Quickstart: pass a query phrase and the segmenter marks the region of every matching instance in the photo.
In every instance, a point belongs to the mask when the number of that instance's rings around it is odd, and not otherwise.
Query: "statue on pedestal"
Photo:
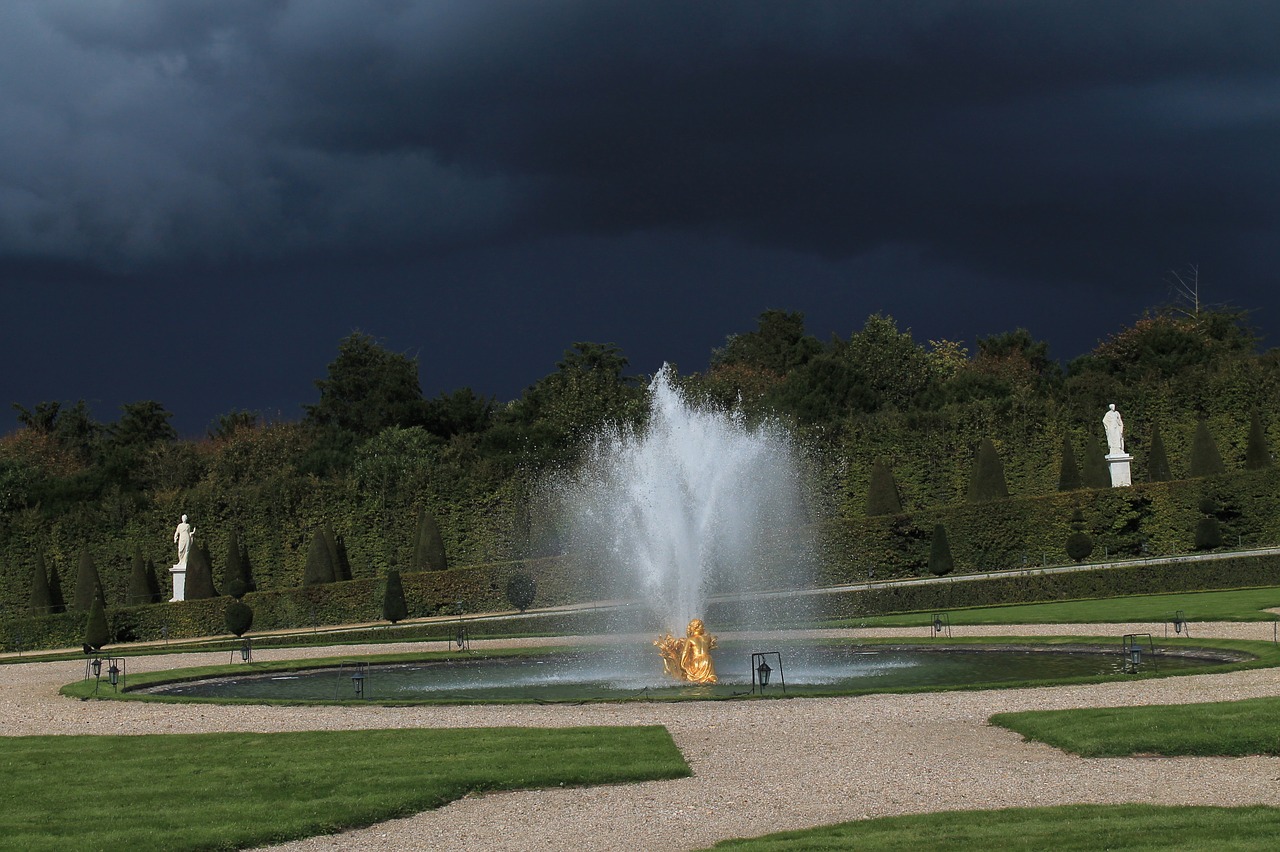
[[[1109,409],[1102,419],[1106,434],[1108,445],[1108,455],[1124,455],[1124,425],[1123,420],[1114,403],[1109,405]]]
[[[178,561],[176,566],[185,569],[192,541],[193,528],[188,522],[188,515],[182,514],[181,521],[174,531],[173,540],[177,546],[178,554]]]

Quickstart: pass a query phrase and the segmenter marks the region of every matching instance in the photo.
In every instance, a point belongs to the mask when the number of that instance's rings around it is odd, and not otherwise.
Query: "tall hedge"
[[[989,437],[984,437],[979,443],[967,492],[967,501],[975,503],[1007,498],[1009,494],[1003,465],[993,442]]]
[[[1225,467],[1216,443],[1210,431],[1206,420],[1202,419],[1198,421],[1192,445],[1190,461],[1190,476],[1195,477],[1203,477],[1219,474],[1225,472]]]
[[[414,571],[441,571],[449,569],[443,541],[439,527],[431,513],[424,507],[419,515],[411,566]]]
[[[1079,467],[1075,455],[1070,433],[1066,432],[1063,437],[1063,444],[1061,452],[1061,461],[1058,482],[1058,491],[1070,491],[1080,489],[1083,484]]]
[[[878,459],[871,468],[866,511],[867,516],[899,515],[903,510],[896,482],[888,464]]]

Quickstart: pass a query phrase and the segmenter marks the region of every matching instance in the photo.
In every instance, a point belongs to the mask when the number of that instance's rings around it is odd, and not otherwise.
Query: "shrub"
[[[302,584],[304,588],[327,584],[335,581],[335,574],[332,560],[333,555],[323,529],[317,529],[314,534],[307,555],[304,571]]]
[[[1225,468],[1215,441],[1209,431],[1206,420],[1201,419],[1197,425],[1193,440],[1190,464],[1190,476],[1195,477],[1203,477],[1223,473]]]
[[[89,611],[95,598],[100,599],[105,603],[101,581],[92,556],[87,548],[81,550],[74,599],[74,607],[76,611],[83,612]]]
[[[1197,522],[1194,532],[1194,549],[1199,550],[1212,550],[1221,546],[1222,541],[1220,523],[1216,517],[1204,517]]]
[[[1002,463],[994,445],[990,438],[983,438],[978,447],[967,493],[967,501],[972,502],[982,502],[1007,498],[1009,494]]]
[[[241,600],[233,599],[228,605],[225,611],[225,624],[228,631],[238,637],[247,632],[252,626],[254,613],[252,608]]]
[[[411,567],[413,571],[442,571],[448,568],[447,559],[442,538],[436,521],[424,507],[420,512],[414,546]]]
[[[867,500],[866,515],[871,516],[894,515],[902,513],[902,506],[896,482],[888,465],[882,461],[876,461],[871,468]]]
[[[1094,489],[1103,489],[1112,487],[1112,483],[1109,464],[1106,459],[1103,447],[1098,443],[1090,442],[1087,449],[1083,475],[1083,482],[1086,487]]]
[[[945,527],[941,524],[936,524],[933,530],[928,565],[930,573],[939,577],[949,574],[954,568],[954,563]]]
[[[1068,536],[1065,545],[1065,549],[1069,558],[1078,563],[1089,557],[1094,549],[1093,537],[1086,532],[1083,513],[1078,507],[1073,513],[1071,521],[1072,532]]]
[[[223,582],[224,588],[228,594],[237,599],[241,598],[248,590],[248,583],[243,558],[244,552],[239,542],[239,536],[236,530],[232,529],[228,535],[227,555],[223,571]]]
[[[213,569],[208,549],[202,544],[197,544],[193,542],[188,557],[185,591],[184,596],[186,600],[199,600],[215,598],[218,594],[213,582]]]
[[[131,562],[131,569],[126,600],[126,605],[138,605],[154,602],[152,582],[140,549],[135,544]]]
[[[1058,491],[1070,491],[1080,489],[1083,484],[1080,471],[1076,460],[1070,433],[1065,433],[1063,437],[1063,445],[1061,453],[1061,462],[1058,485]]]
[[[42,554],[37,553],[33,573],[31,593],[29,598],[28,611],[33,615],[44,615],[53,612],[53,604]]]
[[[1259,412],[1255,409],[1252,413],[1244,465],[1247,470],[1255,470],[1269,467],[1272,463],[1271,455],[1267,443]]]
[[[105,613],[105,608],[101,599],[95,596],[91,602],[85,630],[84,643],[94,650],[100,649],[107,644],[110,635]]]
[[[1165,482],[1173,479],[1170,469],[1164,444],[1158,425],[1153,423],[1150,449],[1148,460],[1148,480],[1152,482]]]
[[[407,617],[407,607],[402,583],[399,571],[395,567],[388,570],[382,605],[382,617],[393,624]]]
[[[536,581],[526,573],[521,572],[512,576],[508,582],[506,590],[506,598],[513,607],[523,612],[531,606],[536,596]]]

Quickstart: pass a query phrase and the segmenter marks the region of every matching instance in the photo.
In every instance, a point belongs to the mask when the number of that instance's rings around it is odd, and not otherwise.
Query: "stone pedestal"
[[[172,566],[170,570],[173,582],[173,596],[169,602],[185,601],[186,562]]]
[[[1130,464],[1133,457],[1125,453],[1118,453],[1105,455],[1108,466],[1113,487],[1127,487],[1132,485]]]

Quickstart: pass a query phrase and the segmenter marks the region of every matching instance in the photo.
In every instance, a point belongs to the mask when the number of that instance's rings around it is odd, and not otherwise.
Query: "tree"
[[[1093,537],[1085,530],[1085,521],[1082,509],[1076,508],[1073,513],[1071,520],[1072,532],[1068,535],[1065,545],[1066,554],[1075,562],[1081,562],[1092,554],[1094,547]]]
[[[210,554],[205,545],[193,542],[188,555],[187,575],[184,596],[186,600],[210,599],[219,596],[213,581],[213,566]]]
[[[1223,473],[1225,468],[1216,444],[1209,430],[1206,420],[1202,419],[1198,421],[1192,444],[1190,464],[1190,477],[1204,477]]]
[[[424,425],[428,432],[442,439],[447,439],[459,434],[474,434],[483,433],[492,425],[494,417],[494,401],[477,396],[471,388],[466,387],[447,394],[443,392],[425,404]]]
[[[335,581],[335,573],[333,563],[333,555],[325,535],[323,528],[317,528],[313,536],[307,555],[302,583],[303,587],[309,587],[331,583]]]
[[[89,609],[86,625],[84,644],[93,651],[97,651],[107,644],[110,637],[108,624],[106,619],[104,602],[99,598],[94,596]]]
[[[339,355],[328,367],[327,378],[314,382],[321,393],[317,405],[305,406],[308,420],[316,425],[332,427],[366,438],[375,435],[387,427],[423,425],[425,406],[420,387],[417,362],[407,356],[385,350],[372,336],[354,331],[339,343]]]
[[[513,575],[508,582],[506,590],[506,598],[511,605],[523,613],[532,605],[536,596],[536,581],[528,574],[521,572]]]
[[[217,421],[207,429],[206,436],[212,440],[227,440],[241,433],[250,432],[258,428],[261,418],[258,412],[235,409],[227,413],[219,416]]]
[[[1152,482],[1161,482],[1173,480],[1163,441],[1158,425],[1153,422],[1151,442],[1148,461],[1148,479]]]
[[[1257,470],[1271,466],[1272,460],[1259,412],[1256,408],[1252,413],[1245,457],[1245,468],[1249,470]]]
[[[149,576],[148,567],[141,553],[140,548],[135,545],[132,556],[130,577],[126,599],[127,604],[132,605],[148,604],[154,601],[151,576]]]
[[[238,600],[249,590],[247,577],[243,559],[244,552],[240,544],[237,531],[232,529],[228,538],[227,556],[224,564],[223,577],[223,586],[227,594]]]
[[[237,598],[233,599],[227,606],[224,616],[224,621],[228,631],[239,638],[250,629],[253,623],[254,611],[250,606]]]
[[[387,573],[386,584],[383,597],[382,612],[383,618],[394,624],[403,619],[407,616],[407,607],[400,574],[396,568],[390,568]]]
[[[954,563],[947,534],[944,525],[940,523],[935,525],[932,536],[928,566],[931,574],[940,577],[951,573],[954,568]]]
[[[411,569],[416,572],[425,571],[440,571],[447,570],[448,566],[443,540],[438,526],[433,516],[424,507],[420,512],[416,533],[411,565]]]
[[[53,611],[53,603],[42,553],[37,552],[33,574],[31,592],[29,598],[28,609],[31,614],[37,616],[49,614]]]
[[[729,336],[724,347],[714,351],[710,359],[712,368],[741,364],[768,371],[780,376],[804,364],[822,350],[822,343],[804,332],[804,313],[769,309],[758,316],[756,331]]]
[[[105,599],[100,578],[94,560],[86,547],[80,553],[74,599],[74,610],[81,612],[88,612],[95,598],[102,600],[105,606]]]
[[[158,402],[149,400],[121,405],[122,417],[108,429],[112,442],[121,447],[132,448],[146,448],[160,442],[172,441],[178,435],[168,420],[173,416]]]
[[[1080,489],[1083,485],[1080,470],[1076,461],[1070,433],[1066,432],[1063,437],[1063,445],[1061,453],[1061,462],[1058,486],[1060,492]]]
[[[992,440],[988,437],[984,437],[978,447],[967,493],[967,502],[982,502],[1007,498],[1009,494],[1002,463]]]
[[[903,510],[896,483],[892,471],[884,461],[877,460],[871,468],[866,511],[868,517],[900,514]]]

